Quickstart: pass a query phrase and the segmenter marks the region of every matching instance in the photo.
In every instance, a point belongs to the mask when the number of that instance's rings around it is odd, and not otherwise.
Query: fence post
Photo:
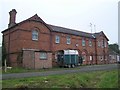
[[[6,59],[5,60],[5,73],[7,70]]]

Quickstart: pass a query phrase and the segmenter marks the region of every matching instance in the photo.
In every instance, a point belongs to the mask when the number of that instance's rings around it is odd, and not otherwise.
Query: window
[[[85,46],[85,41],[86,40],[82,39],[82,46]]]
[[[101,47],[104,48],[104,42],[105,41],[101,40]]]
[[[86,59],[86,55],[82,56],[83,61],[87,60]]]
[[[100,47],[100,41],[98,41],[98,47]]]
[[[32,40],[38,40],[38,31],[37,30],[33,30],[32,33]]]
[[[102,56],[101,56],[101,60],[102,62],[104,57]]]
[[[40,59],[47,59],[47,53],[45,52],[40,52]]]
[[[56,36],[55,39],[55,43],[60,43],[60,36]]]
[[[112,55],[112,59],[115,59],[115,55]]]
[[[67,44],[70,44],[71,42],[70,36],[67,36]]]
[[[106,48],[107,46],[107,44],[105,40],[104,45]]]
[[[112,56],[110,54],[109,57],[110,61],[112,58]]]
[[[92,42],[93,41],[89,40],[89,46],[92,46]]]

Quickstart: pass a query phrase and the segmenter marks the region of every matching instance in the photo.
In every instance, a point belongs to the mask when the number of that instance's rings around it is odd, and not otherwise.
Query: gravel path
[[[111,70],[118,69],[118,65],[116,64],[109,64],[105,65],[98,65],[84,66],[80,66],[75,69],[65,70],[52,71],[38,72],[34,72],[20,73],[5,74],[0,75],[0,77],[1,75],[3,80],[7,79],[20,78],[30,77],[41,76],[55,75],[60,74],[64,74],[75,73],[82,72],[80,73],[85,72],[97,71],[104,70]]]

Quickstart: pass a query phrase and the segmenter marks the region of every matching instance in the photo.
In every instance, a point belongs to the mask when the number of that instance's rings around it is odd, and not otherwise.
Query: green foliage
[[[108,88],[107,87],[111,88],[119,86],[118,85],[118,76],[115,75],[118,75],[118,72],[114,71],[112,72],[108,72],[107,74],[107,72],[102,74],[101,77],[102,78],[98,84],[98,87]],[[113,73],[114,73],[114,74],[113,75]]]
[[[118,86],[118,78],[117,74],[118,76],[118,72],[117,70],[113,70],[111,71],[99,71],[93,72],[77,73],[72,74],[58,75],[44,76],[38,77],[24,78],[18,79],[4,80],[2,81],[3,87],[4,88],[117,88]]]
[[[2,44],[2,66],[4,66],[4,62],[6,58],[6,48],[4,39],[3,37]]]
[[[2,65],[2,46],[0,46],[0,68]]]
[[[109,50],[110,49],[114,51],[119,54],[120,54],[119,45],[115,43],[114,44],[110,44],[109,46]]]

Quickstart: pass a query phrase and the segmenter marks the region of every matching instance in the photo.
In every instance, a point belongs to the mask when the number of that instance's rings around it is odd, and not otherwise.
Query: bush
[[[24,84],[19,84],[15,86],[17,88],[26,90],[24,89],[28,89],[28,85]]]

